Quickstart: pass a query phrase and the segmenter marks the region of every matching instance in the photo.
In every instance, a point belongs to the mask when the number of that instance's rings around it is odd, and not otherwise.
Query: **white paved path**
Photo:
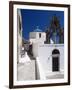
[[[19,78],[16,78],[20,81],[29,80],[35,80],[35,60],[31,60],[31,62],[22,64],[23,63],[19,63],[17,66],[18,70],[17,74],[18,76],[17,77]]]

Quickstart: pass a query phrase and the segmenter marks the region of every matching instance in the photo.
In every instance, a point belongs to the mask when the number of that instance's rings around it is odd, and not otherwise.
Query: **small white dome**
[[[42,32],[41,28],[40,30],[38,25],[37,28],[33,31],[36,32]]]

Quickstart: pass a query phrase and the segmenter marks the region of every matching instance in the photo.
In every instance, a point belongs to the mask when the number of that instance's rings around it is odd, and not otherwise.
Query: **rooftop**
[[[41,28],[40,30],[39,27],[38,25],[34,31],[35,32],[42,32]]]

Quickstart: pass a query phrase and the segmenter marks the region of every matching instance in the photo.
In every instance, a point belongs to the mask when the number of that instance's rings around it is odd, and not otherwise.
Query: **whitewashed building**
[[[41,31],[38,27],[37,25],[37,29],[36,29],[32,32],[30,32],[29,37],[29,41],[32,43],[39,43],[44,44],[44,41],[46,41],[46,33]]]
[[[33,55],[35,58],[38,56],[38,49],[40,43],[41,45],[45,43],[44,42],[46,41],[46,33],[45,32],[41,32],[43,31],[39,29],[37,25],[37,28],[32,32],[30,32],[29,36],[29,40],[32,45],[32,49]]]
[[[22,18],[20,9],[18,9],[17,12],[17,25],[18,29],[17,27],[18,34],[17,41],[18,53],[18,60],[17,58],[18,62],[17,60],[18,63],[21,57],[21,53],[22,45]]]
[[[17,62],[20,63],[22,63],[31,62],[29,56],[28,57],[26,50],[24,55],[22,55],[22,53],[24,50],[25,49],[23,45],[22,47],[22,38],[23,40],[22,33],[22,28],[23,30],[22,25],[22,19],[21,10],[19,8],[17,11],[17,31],[18,31],[17,35],[18,33],[17,37],[18,35],[17,40],[17,50],[18,48],[17,52],[18,56]]]
[[[50,44],[46,44],[44,43],[46,39],[46,35],[44,31],[43,33],[40,29],[37,28],[34,32],[30,32],[30,40],[32,44],[33,57],[34,56],[36,58],[37,62],[37,67],[40,74],[41,72],[40,76],[41,78],[39,79],[45,79],[49,78],[54,75],[59,75],[60,78],[63,78],[63,76],[62,76],[64,72],[64,44],[54,44],[52,40],[50,40]]]

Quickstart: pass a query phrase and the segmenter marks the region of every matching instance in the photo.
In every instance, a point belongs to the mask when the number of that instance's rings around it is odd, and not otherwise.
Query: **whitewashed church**
[[[41,78],[45,79],[47,79],[43,77],[46,77],[57,74],[60,75],[58,74],[63,74],[64,72],[64,44],[54,44],[54,42],[51,38],[50,40],[50,44],[45,44],[46,38],[46,33],[45,32],[41,32],[43,31],[41,30],[37,27],[37,29],[36,29],[32,32],[30,32],[30,41],[32,44],[32,48],[33,46],[32,50],[33,52],[33,56],[38,59],[38,62],[40,66],[39,69],[40,67],[41,71],[45,72],[40,74],[44,76]]]

